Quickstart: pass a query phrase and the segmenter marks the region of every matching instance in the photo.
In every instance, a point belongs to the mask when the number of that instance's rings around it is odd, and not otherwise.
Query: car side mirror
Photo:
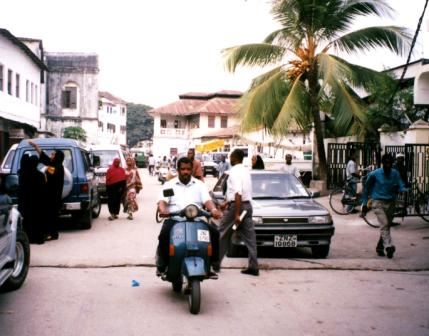
[[[96,155],[93,155],[93,166],[95,167],[99,167],[100,165],[100,157]]]
[[[166,197],[170,197],[174,196],[174,190],[170,188],[168,189],[164,189],[163,192],[163,196]]]
[[[320,197],[320,192],[319,190],[311,189],[307,189],[307,190],[312,198]]]

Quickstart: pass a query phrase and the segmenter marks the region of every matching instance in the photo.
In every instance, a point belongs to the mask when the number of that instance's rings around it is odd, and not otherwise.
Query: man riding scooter
[[[195,204],[201,207],[205,207],[216,220],[222,218],[222,213],[217,209],[210,196],[207,188],[205,184],[192,176],[192,161],[186,157],[181,157],[177,163],[177,168],[178,176],[165,183],[158,200],[158,209],[160,217],[169,217],[170,213],[182,210],[189,204]],[[166,219],[164,222],[159,235],[159,244],[157,250],[157,276],[161,276],[165,272],[168,265],[169,255],[170,231],[175,224],[183,219],[174,217]],[[219,260],[219,231],[214,227],[208,224],[213,250],[212,259],[212,263],[217,263]],[[174,196],[170,197],[166,197],[164,191],[170,189],[174,190]],[[209,276],[216,276],[215,272],[211,271]]]

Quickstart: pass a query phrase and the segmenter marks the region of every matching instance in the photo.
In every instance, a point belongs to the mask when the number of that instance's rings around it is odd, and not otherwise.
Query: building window
[[[3,65],[0,64],[0,91],[3,91],[4,90],[3,86],[4,80],[3,69],[4,69]]]
[[[30,84],[29,80],[26,80],[26,102],[29,102],[30,100]]]
[[[228,126],[228,117],[224,117],[226,116],[222,117],[221,118],[221,128],[227,128]]]
[[[21,75],[17,74],[15,76],[15,93],[16,97],[20,98],[20,76]]]
[[[167,121],[165,119],[161,119],[161,125],[160,123],[161,126],[159,127],[163,128],[167,128]]]
[[[7,90],[8,94],[12,95],[12,70],[8,70],[7,86]]]
[[[67,86],[66,86],[64,90],[62,92],[62,107],[65,108],[76,109],[77,107],[77,87]]]
[[[35,85],[35,104],[38,105],[39,94],[38,93],[38,87],[39,86]]]
[[[99,121],[98,124],[99,129],[102,131],[104,131],[104,127],[103,122]]]
[[[215,126],[215,116],[208,116],[208,127],[210,128],[214,128]]]
[[[108,123],[107,126],[107,128],[108,132],[115,133],[116,131],[116,126],[113,124]]]
[[[180,129],[181,127],[181,121],[176,119],[175,121],[174,119],[174,128],[176,129]]]
[[[199,128],[200,120],[200,119],[199,115],[196,116],[191,118],[190,121],[190,128],[193,129]]]
[[[121,107],[121,115],[124,116],[125,116],[126,112],[126,111],[125,107]]]
[[[121,134],[125,134],[126,132],[126,126],[120,126],[120,132]]]
[[[29,102],[34,103],[34,83],[31,83],[31,99],[30,97],[31,101]]]

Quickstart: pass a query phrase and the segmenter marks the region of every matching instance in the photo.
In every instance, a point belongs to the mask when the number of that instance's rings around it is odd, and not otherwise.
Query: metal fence
[[[357,166],[359,170],[369,167],[369,171],[377,168],[380,164],[380,143],[349,142],[345,144],[331,143],[328,144],[328,154],[327,158],[328,168],[328,179],[327,184],[330,189],[343,184],[346,176],[346,167],[351,149],[355,149],[355,155]]]

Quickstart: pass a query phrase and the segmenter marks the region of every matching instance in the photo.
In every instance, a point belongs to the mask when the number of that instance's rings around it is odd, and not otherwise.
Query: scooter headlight
[[[188,205],[185,209],[185,215],[187,219],[194,219],[198,214],[198,207],[196,205],[190,204],[192,205]]]

